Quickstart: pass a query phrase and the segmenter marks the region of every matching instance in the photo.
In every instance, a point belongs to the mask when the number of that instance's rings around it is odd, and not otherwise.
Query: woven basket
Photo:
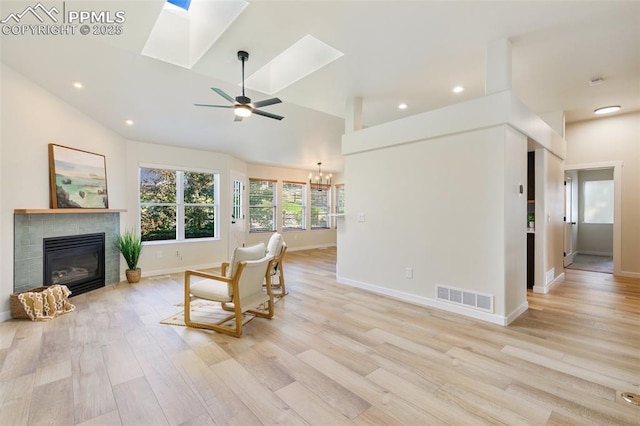
[[[38,288],[31,289],[26,291],[14,293],[10,295],[10,309],[11,315],[13,319],[30,319],[18,297],[19,294],[30,292],[41,292],[47,289],[49,287],[36,287]]]

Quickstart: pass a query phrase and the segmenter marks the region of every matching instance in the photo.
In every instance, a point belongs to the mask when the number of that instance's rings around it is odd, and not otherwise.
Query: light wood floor
[[[530,310],[506,328],[433,309],[414,306],[335,283],[335,249],[287,253],[285,268],[290,294],[276,305],[276,317],[271,320],[256,318],[247,325],[242,339],[158,322],[181,309],[182,276],[150,277],[135,285],[123,283],[73,298],[76,311],[45,323],[12,320],[0,324],[0,425],[122,425],[303,424],[328,425],[359,424],[451,424],[455,425],[496,424],[640,424],[640,408],[621,401],[620,391],[640,392],[640,282],[614,280],[610,275],[568,270],[566,281],[547,295],[529,294]]]

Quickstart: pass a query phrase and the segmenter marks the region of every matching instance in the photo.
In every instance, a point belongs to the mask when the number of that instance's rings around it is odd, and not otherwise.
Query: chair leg
[[[279,281],[281,288],[281,296],[288,294],[286,290],[285,283],[285,281],[282,264],[281,263],[279,270]]]

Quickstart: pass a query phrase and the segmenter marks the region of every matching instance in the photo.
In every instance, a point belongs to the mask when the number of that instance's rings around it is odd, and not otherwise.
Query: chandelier
[[[312,189],[315,187],[318,191],[322,191],[323,187],[331,185],[332,174],[328,174],[327,176],[323,176],[323,173],[321,169],[321,162],[318,162],[318,173],[314,178],[313,173],[309,173],[309,183]]]

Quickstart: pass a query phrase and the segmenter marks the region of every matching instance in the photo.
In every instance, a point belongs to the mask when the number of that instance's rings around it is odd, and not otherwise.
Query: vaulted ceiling
[[[568,122],[594,118],[593,109],[608,105],[622,105],[621,113],[640,110],[640,2],[556,1],[282,1],[252,0],[191,69],[154,59],[140,54],[164,5],[164,0],[66,2],[66,8],[126,11],[121,35],[53,36],[1,35],[2,62],[127,139],[228,153],[249,162],[312,169],[321,160],[328,170],[338,171],[342,168],[341,143],[347,98],[362,96],[364,123],[367,127],[484,95],[485,51],[488,42],[508,37],[512,45],[513,91],[536,114],[564,110]],[[240,94],[240,65],[235,52],[245,50],[251,54],[245,68],[248,76],[308,34],[345,54],[340,58],[274,94],[284,102],[263,109],[286,117],[282,122],[256,116],[234,123],[231,109],[197,108],[193,103],[225,103],[210,87],[218,87],[233,96]],[[35,2],[3,0],[1,18],[20,11]],[[250,90],[246,94],[256,100],[272,96]],[[461,94],[451,92],[457,84],[466,88]],[[81,91],[71,86],[74,80],[84,83]],[[602,84],[590,86],[591,79],[602,77]],[[402,102],[409,106],[403,111],[396,107]],[[134,121],[133,127],[125,124],[126,118]]]

